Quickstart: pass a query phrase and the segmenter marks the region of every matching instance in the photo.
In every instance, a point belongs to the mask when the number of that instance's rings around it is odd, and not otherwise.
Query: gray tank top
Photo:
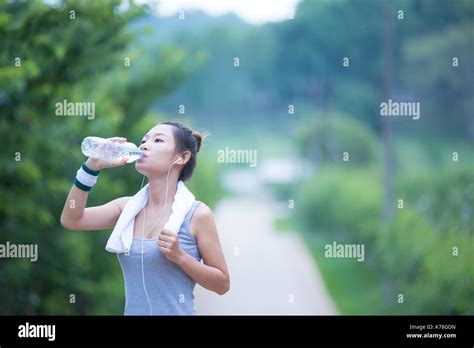
[[[196,282],[177,265],[168,259],[158,248],[157,239],[144,239],[143,244],[143,278],[142,274],[142,259],[141,254],[142,240],[134,237],[129,254],[117,254],[118,259],[124,276],[125,292],[126,297],[124,315],[194,315],[196,311],[193,292]],[[201,256],[198,249],[196,240],[189,228],[189,223],[196,208],[200,202],[196,200],[186,215],[178,233],[180,248],[197,260],[201,262]],[[151,304],[151,313],[149,303],[147,299],[146,292]]]

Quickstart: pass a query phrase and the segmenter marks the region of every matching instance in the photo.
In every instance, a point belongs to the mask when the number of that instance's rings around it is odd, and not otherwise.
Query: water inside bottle
[[[139,159],[143,156],[143,151],[142,153],[139,149],[138,151],[133,151],[129,152],[129,160],[128,158],[127,163],[131,163]]]

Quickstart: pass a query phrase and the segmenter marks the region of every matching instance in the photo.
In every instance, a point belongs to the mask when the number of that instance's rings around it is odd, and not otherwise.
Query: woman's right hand
[[[89,157],[86,161],[86,166],[91,169],[97,171],[99,171],[106,168],[118,167],[127,164],[128,156],[123,156],[122,160],[117,161],[105,160],[98,158]],[[110,138],[106,138],[111,141],[122,143],[127,142],[127,139],[122,137],[112,137]]]

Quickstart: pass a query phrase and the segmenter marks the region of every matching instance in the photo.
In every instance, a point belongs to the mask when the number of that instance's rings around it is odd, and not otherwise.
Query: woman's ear
[[[185,165],[189,160],[191,156],[191,152],[189,151],[184,151],[181,155],[182,160],[177,163],[184,165]]]

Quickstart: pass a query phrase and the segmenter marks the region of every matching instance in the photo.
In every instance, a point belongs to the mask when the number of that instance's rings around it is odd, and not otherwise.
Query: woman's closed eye
[[[155,142],[163,142],[163,140],[157,138],[156,140],[155,138]],[[143,140],[142,139],[141,144],[145,143],[145,140]]]

